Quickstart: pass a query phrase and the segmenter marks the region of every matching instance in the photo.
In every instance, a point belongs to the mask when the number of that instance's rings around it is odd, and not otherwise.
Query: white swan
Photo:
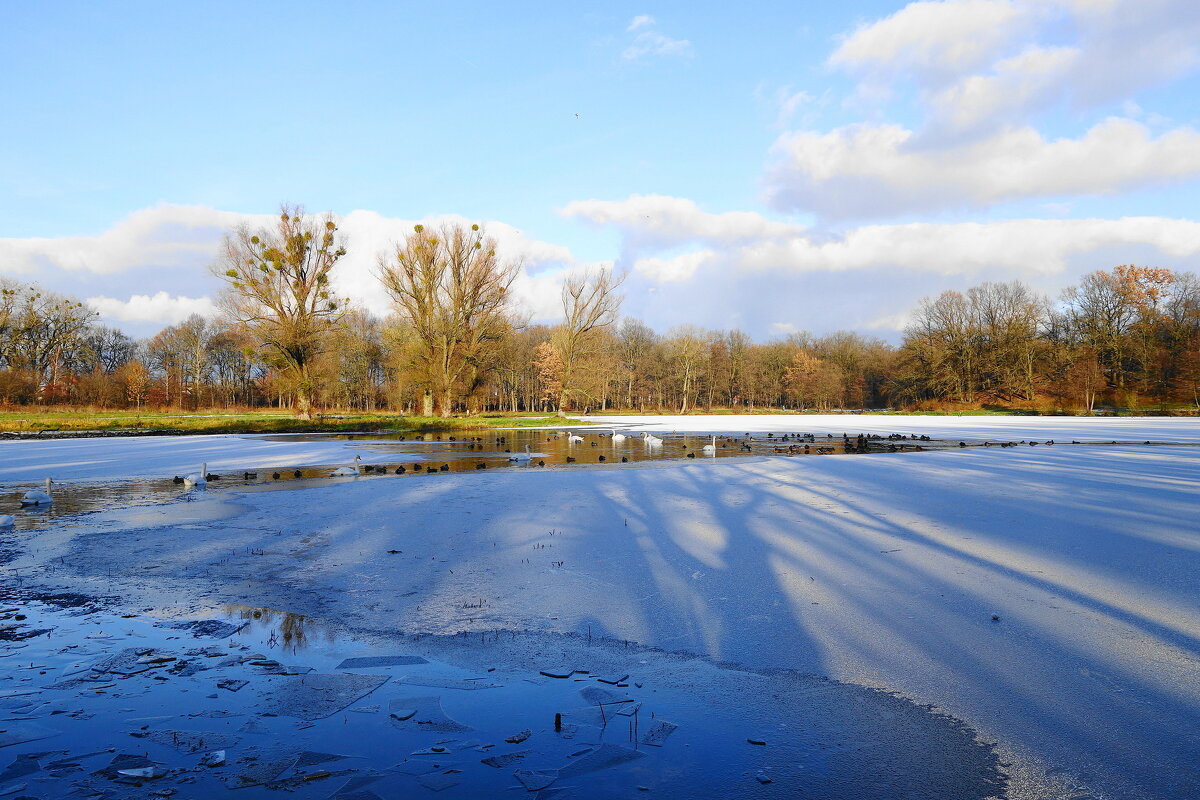
[[[508,457],[508,462],[521,463],[528,463],[532,458],[529,445],[526,444],[524,453],[514,453]]]
[[[612,431],[612,435],[611,439],[613,444],[618,444],[622,442],[627,438],[625,435],[618,432],[613,429],[609,429]]]
[[[330,477],[353,476],[358,476],[359,474],[358,466],[361,459],[359,455],[354,455],[354,465],[340,467],[330,473]]]
[[[702,450],[707,454],[715,454],[716,450],[716,436],[713,434],[711,443],[703,446]]]
[[[203,487],[207,484],[207,466],[205,462],[198,473],[193,473],[188,475],[183,478],[183,483],[188,486]]]
[[[20,504],[22,507],[33,506],[50,505],[53,501],[50,491],[52,484],[52,479],[47,477],[44,485],[45,489],[36,489],[27,491],[23,496]]]
[[[569,444],[578,444],[584,441],[582,436],[571,434],[568,438]]]
[[[648,432],[643,434],[643,440],[646,445],[653,446],[660,446],[664,441],[660,438],[655,436]]]
[[[13,527],[15,523],[15,517],[12,515],[0,515],[0,529],[4,529]]]

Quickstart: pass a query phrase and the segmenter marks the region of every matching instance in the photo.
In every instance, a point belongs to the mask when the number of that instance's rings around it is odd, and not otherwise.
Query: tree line
[[[141,341],[98,323],[97,314],[78,299],[0,277],[0,404],[79,405],[106,408],[284,407],[304,418],[321,409],[388,411],[425,416],[488,412],[651,411],[980,407],[990,405],[1090,412],[1099,405],[1200,409],[1200,280],[1192,273],[1129,265],[1093,272],[1052,301],[1019,282],[985,282],[964,292],[949,291],[920,301],[899,345],[846,330],[819,337],[802,332],[759,343],[740,330],[714,331],[686,324],[660,334],[635,318],[620,316],[622,276],[607,268],[583,269],[565,278],[560,296],[562,321],[555,325],[532,324],[516,311],[510,287],[523,265],[505,259],[480,225],[420,226],[377,259],[377,276],[395,311],[382,319],[335,295],[333,277],[348,247],[332,218],[308,216],[298,207],[284,207],[274,228],[238,227],[227,234],[212,272],[225,282],[219,319],[192,316]]]

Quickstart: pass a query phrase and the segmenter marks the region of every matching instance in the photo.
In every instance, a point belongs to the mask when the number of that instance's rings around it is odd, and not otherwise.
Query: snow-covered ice
[[[961,719],[997,746],[1011,770],[1013,797],[1187,798],[1200,796],[1200,498],[1200,422],[1189,419],[771,415],[602,419],[622,431],[903,433],[969,440],[1056,440],[1054,445],[857,456],[736,459],[645,468],[503,470],[412,479],[338,482],[286,492],[221,492],[221,514],[190,514],[187,524],[104,512],[35,534],[10,564],[28,583],[120,598],[128,608],[175,606],[181,611],[234,602],[315,616],[363,634],[517,630],[564,632],[689,652],[755,669],[785,668],[892,691]],[[357,442],[225,436],[0,443],[0,479],[7,485],[52,474],[60,481],[170,474],[195,461],[226,471],[281,463],[339,463],[356,452]]]

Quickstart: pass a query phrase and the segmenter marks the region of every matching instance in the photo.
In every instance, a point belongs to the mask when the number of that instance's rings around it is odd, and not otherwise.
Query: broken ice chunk
[[[513,775],[529,792],[538,791],[547,787],[554,783],[559,777],[558,771],[552,770],[543,771],[521,770],[516,770]]]
[[[652,746],[661,747],[672,733],[676,730],[678,726],[672,723],[662,720],[657,720],[642,736],[641,743]]]
[[[483,764],[500,769],[509,767],[514,763],[523,759],[535,751],[531,749],[527,749],[489,757],[481,760]]]
[[[394,655],[390,656],[378,656],[349,658],[345,659],[336,666],[336,670],[369,668],[423,664],[429,663],[426,659],[418,656],[404,655]]]
[[[448,774],[444,772],[435,772],[419,776],[417,779],[422,785],[431,790],[437,792],[459,785],[460,781],[455,774]]]
[[[604,743],[590,753],[570,763],[558,770],[558,774],[564,777],[571,777],[609,768],[644,757],[644,753],[608,743]]]

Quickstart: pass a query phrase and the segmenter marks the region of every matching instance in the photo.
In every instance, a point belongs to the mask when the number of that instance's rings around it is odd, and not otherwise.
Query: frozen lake
[[[393,652],[400,641],[450,674],[499,666],[506,687],[537,676],[564,633],[578,667],[591,660],[662,690],[662,717],[681,719],[676,750],[603,767],[600,783],[555,782],[579,796],[616,796],[640,785],[694,792],[672,763],[695,779],[709,762],[720,765],[724,796],[790,796],[803,787],[830,797],[889,796],[831,787],[854,784],[853,756],[815,757],[847,736],[874,756],[858,761],[864,786],[882,782],[897,796],[1182,798],[1200,796],[1196,751],[1200,733],[1200,423],[1192,419],[797,416],[605,418],[601,423],[635,436],[650,430],[665,438],[666,455],[644,459],[632,443],[603,443],[608,431],[583,430],[584,443],[569,446],[546,432],[512,432],[506,442],[421,441],[317,437],[177,437],[0,443],[1,514],[23,488],[50,474],[70,493],[111,492],[86,515],[64,507],[3,534],[6,592],[11,598],[63,592],[111,599],[98,614],[137,614],[146,620],[216,615],[229,605],[284,610],[327,626],[336,644],[292,658],[329,673],[352,651]],[[951,444],[949,450],[812,457],[784,452],[801,432],[838,443],[847,435],[926,437]],[[223,477],[209,492],[185,492],[169,480],[203,463]],[[828,725],[824,738],[805,735],[801,698],[844,692],[838,703],[813,700]],[[319,476],[354,457],[391,467],[388,474],[335,480]],[[545,468],[509,468],[504,449],[541,443]],[[745,746],[751,728],[789,751],[721,749],[721,735]],[[710,726],[690,704],[714,689],[726,701]],[[490,633],[521,631],[522,647],[483,649]],[[273,646],[266,629],[230,638],[252,649]],[[53,637],[38,646],[47,665],[66,659]],[[753,700],[773,691],[789,696],[787,713]],[[48,739],[4,748],[14,755],[59,747]],[[41,677],[8,671],[0,695]],[[706,460],[699,448],[714,433],[730,445]],[[898,725],[907,732],[914,758],[886,732]],[[444,463],[465,467],[431,475],[410,468]],[[555,682],[538,704],[565,705]],[[689,759],[684,743],[725,756]],[[536,749],[561,767],[573,752]],[[481,790],[476,776],[443,791]],[[889,761],[891,773],[875,774],[865,761]],[[887,705],[877,688],[914,702]],[[263,474],[288,467],[302,470],[301,478]],[[105,487],[143,486],[134,498]],[[630,462],[594,458],[629,451]],[[395,767],[372,755],[371,770]],[[393,669],[385,688],[405,679]]]

